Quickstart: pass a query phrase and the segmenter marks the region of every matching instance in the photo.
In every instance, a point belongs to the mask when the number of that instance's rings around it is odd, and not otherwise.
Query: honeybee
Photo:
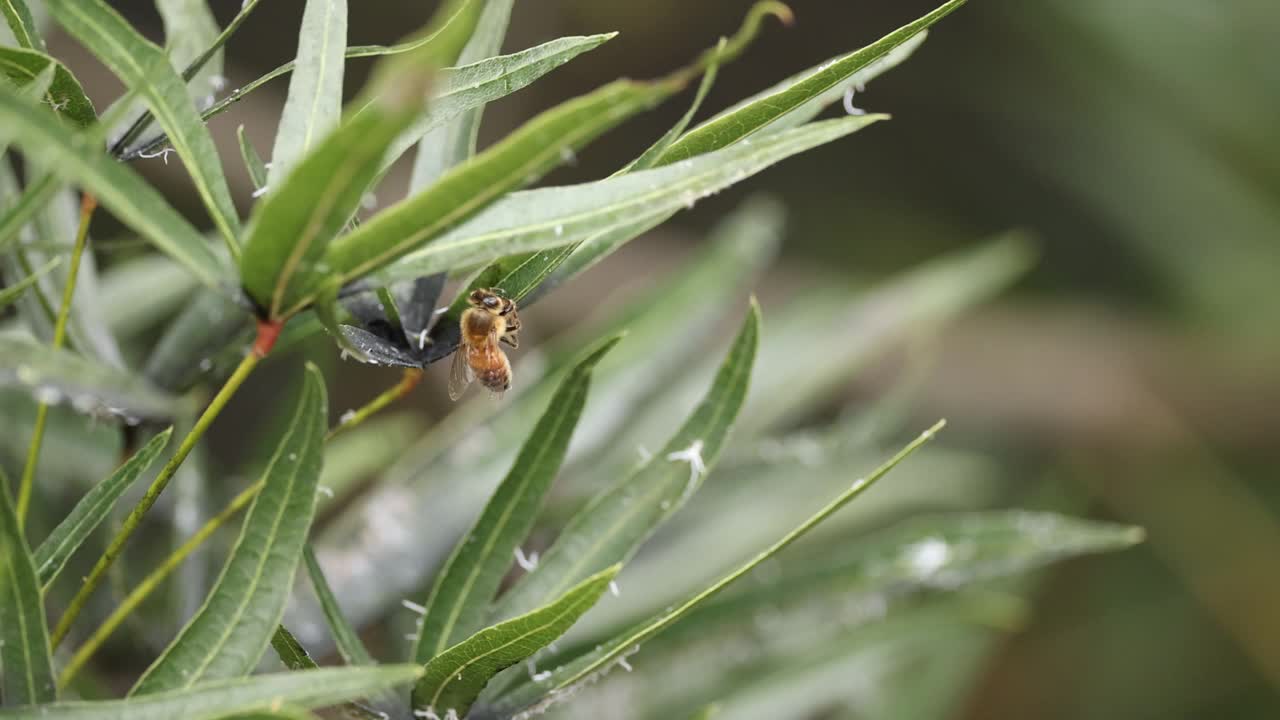
[[[469,307],[463,313],[460,320],[461,340],[452,362],[449,384],[449,395],[452,400],[457,400],[473,380],[477,380],[498,397],[510,387],[512,376],[511,364],[499,343],[504,343],[513,348],[518,348],[518,332],[521,326],[514,301],[504,297],[495,289],[477,289],[468,296]]]

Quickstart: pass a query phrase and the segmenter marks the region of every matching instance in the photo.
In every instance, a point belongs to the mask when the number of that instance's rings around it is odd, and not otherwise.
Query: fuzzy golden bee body
[[[512,378],[511,364],[499,343],[505,343],[513,348],[518,347],[518,332],[521,326],[515,303],[492,289],[476,289],[468,298],[469,306],[460,319],[461,340],[452,362],[449,385],[450,399],[457,400],[474,379],[496,395],[500,395],[510,387]]]

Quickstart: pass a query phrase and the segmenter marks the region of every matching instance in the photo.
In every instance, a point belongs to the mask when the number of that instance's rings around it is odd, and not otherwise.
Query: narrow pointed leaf
[[[62,63],[38,51],[0,47],[0,71],[20,85],[28,82],[49,66],[53,66],[53,80],[46,90],[40,94],[43,102],[61,116],[66,118],[79,127],[87,127],[97,120],[93,104],[88,98],[78,80]],[[1,5],[9,0],[0,0]]]
[[[0,12],[3,12],[14,37],[21,47],[41,52],[46,50],[45,42],[27,5],[25,0],[0,0]]]
[[[681,136],[692,121],[713,85],[719,69],[719,56],[725,45],[723,39],[713,60],[709,63],[690,106],[685,113],[670,129],[622,172],[648,169],[655,166],[658,160],[669,147]]]
[[[401,62],[391,65],[373,85],[368,98],[347,122],[318,142],[311,152],[297,162],[297,168],[274,187],[256,209],[240,264],[243,285],[252,298],[273,318],[279,318],[284,308],[293,304],[300,295],[317,287],[329,275],[326,267],[319,262],[331,240],[352,220],[364,195],[380,173],[389,144],[418,116],[425,100],[427,81],[433,69],[430,56],[414,55],[425,64]]]
[[[880,120],[883,116],[863,116],[826,121],[770,136],[748,145],[741,145],[668,167],[632,173],[580,185],[540,189],[514,194],[372,276],[379,284],[489,262],[508,255],[571,244],[623,226],[650,221],[692,204],[701,198],[735,184],[785,158],[839,138]],[[375,222],[362,226],[361,231],[373,229]]]
[[[594,367],[619,339],[616,335],[592,351],[568,373],[551,399],[547,409],[533,429],[507,475],[472,528],[459,542],[437,578],[427,602],[416,653],[418,662],[425,662],[483,627],[487,609],[512,563],[514,555],[530,530],[544,498],[557,474],[585,403]]]
[[[317,369],[308,365],[302,391],[293,416],[262,479],[265,483],[245,518],[241,534],[205,604],[135,686],[131,694],[142,695],[190,687],[199,682],[248,674],[257,663],[281,617],[314,513],[326,423],[327,401],[322,377]]]
[[[593,606],[613,580],[621,566],[614,565],[588,578],[548,605],[484,630],[445,651],[426,664],[424,674],[413,689],[413,705],[416,712],[435,712],[440,718],[452,713],[464,717],[486,684],[499,672],[529,657],[558,638],[583,614]]]
[[[161,195],[134,172],[106,155],[90,134],[76,132],[57,120],[48,112],[23,101],[0,87],[0,126],[25,153],[37,157],[58,176],[81,185],[123,222],[181,264],[208,286],[225,291],[226,268],[214,255],[199,232],[170,206]],[[30,217],[57,189],[57,182],[50,177],[26,189],[18,204],[35,204],[25,216]],[[7,217],[2,227],[15,232],[21,224],[12,228]],[[1,247],[15,235],[0,235]],[[16,207],[9,210],[10,216],[19,212]]]
[[[484,104],[481,103],[424,135],[419,143],[409,187],[411,194],[424,189],[451,168],[475,154],[477,136]],[[514,0],[484,0],[484,6],[471,37],[457,59],[457,65],[464,66],[491,58],[499,53],[507,28]]]
[[[965,0],[951,0],[932,12],[865,47],[817,68],[811,73],[782,89],[716,117],[691,131],[665,151],[657,163],[663,165],[694,157],[731,145],[758,132],[799,109],[809,107],[810,101],[823,96],[834,88],[848,86],[856,73],[911,39],[964,4]]]
[[[43,587],[47,588],[57,576],[71,556],[109,514],[119,498],[151,465],[167,444],[173,431],[171,426],[154,437],[109,477],[96,485],[80,499],[71,512],[34,551],[37,574]]]
[[[270,643],[281,662],[288,668],[296,671],[317,669],[319,666],[292,633],[283,625],[278,625],[272,636]]]
[[[41,267],[37,269],[30,275],[20,281],[0,290],[0,311],[17,300],[33,285],[39,281],[41,277],[60,264],[62,258],[54,257]]]
[[[499,600],[495,611],[496,617],[510,617],[546,602],[586,576],[612,564],[628,560],[657,527],[691,497],[715,463],[746,396],[758,342],[759,312],[754,302],[743,325],[703,400],[660,452],[633,474],[601,492],[570,521],[536,567]]]
[[[453,170],[429,189],[391,208],[332,244],[324,260],[344,282],[349,282],[389,263],[452,228],[508,192],[533,181],[563,161],[564,157],[634,114],[652,106],[678,88],[672,83],[641,83],[618,81],[545,112],[466,164]],[[509,253],[502,252],[485,260]]]
[[[216,44],[221,31],[207,0],[156,0],[156,7],[160,14],[164,27],[166,51],[175,70],[183,73]],[[224,52],[219,48],[201,63],[196,73],[185,77],[188,83],[189,95],[196,101],[212,100],[214,93],[221,89],[224,60]]]
[[[0,472],[0,677],[3,681],[4,701],[6,705],[27,705],[51,702],[56,696],[48,633],[39,582],[30,551],[9,495],[9,480]]]
[[[173,68],[162,49],[148,41],[102,0],[46,0],[46,5],[56,20],[100,59],[132,90],[142,95],[189,172],[197,191],[219,232],[234,252],[240,229],[238,217],[210,134],[187,93],[186,83]]]
[[[267,181],[267,169],[264,162],[247,137],[242,124],[237,129],[237,137],[242,159],[255,190],[266,187]]]
[[[142,380],[120,370],[99,364],[66,351],[36,344],[24,338],[8,336],[0,339],[0,386],[24,387],[36,397],[51,404],[66,402],[80,412],[90,414],[115,414],[130,419],[166,419],[174,414],[178,401]]]
[[[280,182],[289,175],[296,163],[338,124],[341,107],[348,10],[346,0],[307,0],[301,22],[296,63],[279,123],[271,157],[268,186]]]
[[[542,682],[530,682],[521,685],[499,700],[498,706],[502,711],[527,710],[531,716],[564,696],[568,690],[600,672],[610,668],[647,640],[671,625],[804,535],[846,505],[932,438],[945,423],[939,422],[867,476],[854,481],[850,488],[775,543],[709,587],[605,643],[596,649],[553,672],[552,677]]]
[[[412,665],[392,665],[373,668],[336,668],[272,674],[199,683],[188,688],[121,700],[86,702],[64,702],[0,713],[7,720],[172,720],[215,720],[237,713],[266,710],[283,705],[322,707],[414,681],[421,673],[421,667]]]
[[[355,629],[345,617],[338,602],[329,585],[310,545],[303,549],[303,556],[311,582],[319,599],[337,647],[344,660],[350,665],[373,665],[374,661],[360,639]]]

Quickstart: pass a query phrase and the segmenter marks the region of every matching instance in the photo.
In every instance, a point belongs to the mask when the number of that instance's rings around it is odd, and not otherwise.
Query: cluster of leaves
[[[197,103],[221,64],[220,49],[259,4],[253,0],[221,31],[202,1],[159,2],[171,41],[164,49],[147,41],[102,0],[46,0],[50,17],[120,77],[129,92],[99,115],[65,65],[50,56],[23,0],[2,4],[17,46],[0,48],[0,143],[26,158],[22,186],[7,161],[0,170],[0,253],[18,325],[0,336],[0,379],[8,416],[36,417],[19,502],[0,487],[0,659],[5,717],[309,717],[307,708],[335,705],[354,716],[528,717],[577,692],[645,645],[675,661],[699,652],[681,643],[723,642],[767,609],[781,616],[812,617],[814,601],[852,596],[892,601],[1024,570],[1062,556],[1122,547],[1137,539],[1132,529],[1035,514],[962,514],[923,521],[744,590],[729,587],[819,526],[849,532],[828,519],[933,436],[937,425],[861,479],[845,478],[849,451],[866,452],[869,439],[841,424],[819,439],[775,437],[879,349],[926,330],[1003,286],[1026,265],[1026,248],[1013,237],[919,269],[868,293],[803,297],[764,345],[754,301],[722,360],[672,377],[698,357],[688,350],[733,312],[745,283],[770,259],[782,223],[778,208],[758,200],[728,220],[703,256],[643,301],[547,351],[544,373],[524,363],[522,384],[509,405],[467,405],[401,454],[412,435],[388,417],[328,442],[328,402],[322,373],[312,365],[255,481],[201,528],[191,523],[205,505],[197,440],[262,355],[325,329],[346,351],[370,362],[419,368],[454,352],[465,294],[490,285],[526,305],[685,207],[795,154],[836,140],[885,118],[876,114],[814,120],[830,103],[908,57],[956,0],[867,46],[796,75],[688,129],[719,68],[745,50],[767,16],[790,19],[787,7],[767,1],[752,8],[738,33],[666,77],[647,82],[617,81],[546,111],[480,153],[476,133],[483,107],[607,41],[611,35],[563,38],[507,55],[498,55],[514,0],[450,0],[424,30],[398,46],[348,46],[346,0],[308,0],[296,60],[199,111]],[[114,426],[87,426],[78,415],[105,413],[151,428],[172,421],[184,438],[49,633],[45,611],[62,605],[61,572],[166,449],[172,429],[159,432],[81,497],[34,549],[27,520],[30,471],[37,467],[41,494],[114,460],[122,445]],[[780,529],[763,522],[722,536],[732,518],[686,512],[718,460],[759,492],[798,464],[792,439],[820,449],[835,500]],[[182,544],[159,564],[65,663],[52,652],[172,477],[186,472],[168,507]],[[59,692],[103,696],[82,674],[95,650],[185,560],[196,576],[172,589],[182,627],[159,621],[137,641],[163,647],[123,700],[70,701]],[[240,132],[242,157],[259,191],[248,220],[239,218],[205,121],[264,83],[287,73],[290,87],[268,166]],[[692,105],[677,125],[612,177],[579,185],[522,190],[606,131],[687,88],[701,76]],[[82,243],[93,203],[84,203],[70,271],[60,274],[62,246],[75,232],[71,187],[79,188],[160,252],[121,265],[100,279]],[[213,244],[129,166],[130,159],[173,150],[212,220]],[[635,711],[638,717],[693,715],[710,699],[733,700],[740,689],[730,669],[703,668],[702,685],[671,689]],[[395,622],[387,611],[408,596],[422,613],[398,665],[376,663],[355,628]],[[409,196],[360,223],[356,214],[392,162],[418,148]],[[765,547],[746,561],[719,550],[691,563],[682,548],[645,543],[659,531],[734,537],[733,548]],[[240,533],[211,586],[190,554],[246,504]],[[344,63],[379,56],[371,81],[346,108],[341,105]],[[380,478],[312,539],[314,519],[371,470]],[[834,340],[798,381],[786,355],[818,331]],[[759,678],[795,668],[794,644],[754,655]],[[209,377],[227,379],[199,417],[181,395]],[[810,657],[848,657],[850,638],[808,637]],[[270,645],[290,671],[252,676]],[[307,651],[337,650],[347,667],[319,670]],[[316,603],[293,587],[299,563],[306,567]],[[662,448],[635,465],[629,448],[657,440]],[[145,332],[172,315],[157,344],[140,348]],[[960,602],[969,625],[991,603]],[[558,475],[567,499],[543,511]],[[479,458],[466,447],[473,437],[493,438]],[[150,290],[146,309],[117,298]],[[766,458],[745,450],[771,442],[780,450]],[[458,280],[459,294],[440,302],[448,279]],[[49,446],[75,451],[39,453],[46,421]],[[548,546],[539,518],[559,529]],[[526,571],[508,585],[514,558]],[[523,550],[547,545],[536,563]]]

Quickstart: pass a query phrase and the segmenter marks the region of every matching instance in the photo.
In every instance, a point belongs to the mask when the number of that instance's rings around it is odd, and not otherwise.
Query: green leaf
[[[512,254],[561,246],[585,240],[609,230],[664,217],[682,207],[691,207],[698,199],[722,190],[787,157],[834,140],[884,118],[881,116],[860,116],[820,122],[664,168],[636,172],[581,185],[540,189],[514,194],[373,276],[380,284],[488,262]],[[383,232],[372,222],[362,226],[361,231]]]
[[[532,181],[562,162],[564,157],[632,115],[657,103],[676,89],[674,83],[642,83],[618,81],[542,113],[497,144],[451,172],[427,190],[383,212],[353,232],[331,244],[324,260],[345,284],[392,261],[455,226],[506,193]],[[511,253],[505,251],[484,260]]]
[[[0,47],[0,72],[21,84],[25,84],[49,67],[53,67],[53,79],[47,90],[41,93],[41,99],[59,115],[68,119],[77,126],[86,127],[94,123],[97,118],[94,107],[76,78],[64,65],[53,58],[36,51]],[[9,0],[0,0],[1,4]]]
[[[678,510],[693,495],[715,463],[746,396],[758,342],[759,308],[754,302],[712,385],[699,405],[659,453],[629,477],[624,477],[600,493],[569,522],[535,569],[525,576],[498,601],[494,613],[501,618],[527,611],[562,593],[565,588],[605,566],[628,560],[665,519]]]
[[[301,22],[296,63],[290,82],[286,101],[281,115],[271,156],[268,186],[279,183],[290,174],[295,164],[338,124],[341,107],[348,10],[346,0],[307,0]]]
[[[241,261],[241,277],[245,289],[270,318],[282,318],[281,312],[303,294],[314,289],[330,274],[320,260],[330,242],[352,219],[366,191],[378,176],[389,144],[416,118],[425,97],[426,81],[434,67],[400,62],[381,75],[358,112],[298,162],[297,167],[257,207]]]
[[[51,660],[49,639],[39,582],[28,544],[10,498],[8,480],[0,471],[0,664],[5,703],[11,705],[32,705],[56,700],[56,689]]]
[[[237,129],[237,137],[242,159],[255,190],[260,189],[267,186],[267,169],[264,162],[245,134],[244,126],[240,125]]]
[[[317,720],[317,716],[305,710],[290,708],[282,708],[278,709],[254,711],[222,716],[218,720]],[[372,715],[374,719],[385,717],[381,715]]]
[[[227,280],[226,268],[214,255],[199,232],[170,206],[160,194],[133,171],[104,154],[90,132],[76,132],[58,121],[48,112],[23,101],[0,87],[0,124],[26,154],[38,158],[60,176],[82,185],[117,217],[185,267],[208,286],[225,291]],[[47,176],[24,191],[17,207],[11,208],[0,226],[0,250],[15,237],[17,231],[58,189],[54,177]]]
[[[252,671],[280,620],[314,513],[327,411],[326,393],[320,371],[309,365],[295,412],[262,479],[265,484],[245,518],[241,534],[215,586],[202,607],[173,642],[138,681],[131,694],[144,695],[176,688],[188,688],[204,680],[244,675]]]
[[[283,673],[199,683],[188,688],[120,700],[89,702],[66,702],[0,713],[7,720],[174,720],[213,720],[237,713],[266,710],[286,704],[308,707],[321,707],[413,681],[421,675],[420,667],[412,665],[392,665],[373,668],[339,668]]]
[[[867,46],[831,62],[819,66],[810,73],[784,88],[716,117],[691,131],[664,152],[657,164],[664,165],[695,157],[736,143],[770,126],[794,111],[811,106],[810,102],[837,87],[847,86],[856,73],[887,54],[961,6],[966,0],[951,0],[939,8]]]
[[[706,589],[626,632],[611,639],[595,650],[556,670],[548,681],[524,683],[499,700],[498,709],[505,711],[528,709],[543,709],[566,695],[572,687],[610,668],[644,642],[669,626],[811,530],[863,492],[936,434],[946,423],[940,421],[870,474],[854,481],[851,487],[781,539]]]
[[[40,52],[45,52],[46,46],[32,15],[24,0],[0,0],[0,12],[3,12],[14,37],[22,47]]]
[[[209,99],[221,88],[224,59],[224,53],[218,45],[220,28],[206,0],[156,0],[156,7],[163,23],[167,54],[174,69],[182,73],[188,84],[188,94],[197,102]],[[200,60],[206,51],[214,47],[219,47],[211,55],[200,62],[198,71],[190,76],[185,73],[186,69]]]
[[[47,589],[63,568],[71,556],[109,514],[119,498],[151,465],[168,443],[173,430],[171,426],[154,437],[106,479],[96,485],[79,500],[69,515],[58,524],[50,534],[35,550],[34,558],[41,586]]]
[[[627,172],[652,168],[668,147],[676,141],[692,121],[713,85],[718,72],[720,55],[724,50],[726,42],[722,39],[713,58],[708,65],[690,106],[677,122],[639,157],[621,172]]]
[[[270,644],[283,664],[291,670],[297,671],[317,669],[319,666],[292,633],[283,625],[278,625],[272,635]]]
[[[60,264],[61,256],[56,256],[26,277],[0,291],[0,311],[17,300],[18,300],[26,290],[39,281],[41,277]]]
[[[90,414],[106,413],[122,416],[127,420],[148,419],[163,419],[173,416],[178,400],[156,389],[146,382],[123,371],[96,363],[67,351],[36,344],[22,337],[0,336],[0,384],[24,388],[38,399],[50,404],[66,401],[79,412]]]
[[[424,189],[450,169],[475,154],[477,138],[484,103],[480,103],[449,121],[441,124],[423,136],[419,143],[409,187],[412,194]],[[484,7],[471,37],[457,59],[457,65],[464,66],[491,58],[499,53],[507,28],[514,0],[484,0]]]
[[[187,93],[186,84],[173,68],[163,50],[147,40],[102,0],[47,0],[45,4],[56,20],[100,59],[132,90],[142,95],[191,175],[193,182],[215,225],[234,255],[238,250],[239,222],[212,138]]]
[[[550,604],[529,613],[483,630],[439,655],[426,664],[424,674],[413,689],[413,705],[416,712],[435,712],[441,716],[453,713],[460,717],[465,716],[483,688],[497,673],[529,657],[555,640],[598,600],[620,569],[616,564],[588,578]]]
[[[363,644],[354,628],[343,614],[340,606],[328,583],[311,547],[307,544],[302,552],[311,582],[319,599],[340,654],[349,665],[374,665],[374,661]]]
[[[510,471],[468,533],[459,541],[450,557],[438,574],[428,599],[416,651],[416,659],[423,663],[483,627],[489,603],[494,598],[515,554],[531,529],[539,509],[557,474],[587,397],[592,372],[599,361],[620,339],[615,336],[598,345],[568,373],[551,399],[546,410],[526,440]]]

